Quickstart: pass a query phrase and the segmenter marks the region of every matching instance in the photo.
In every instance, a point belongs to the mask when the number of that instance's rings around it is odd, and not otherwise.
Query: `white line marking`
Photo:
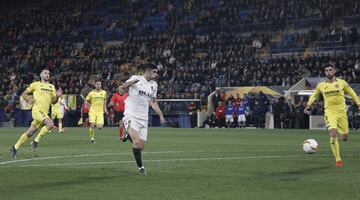
[[[106,156],[125,155],[132,155],[132,153],[131,152],[127,152],[125,153],[113,153],[93,154],[88,154],[68,155],[52,156],[48,157],[32,158],[23,159],[15,160],[11,160],[0,162],[0,166],[3,165],[11,164],[15,163],[26,162],[42,160],[46,160],[59,159],[67,158],[88,157]],[[292,151],[284,150],[262,150],[256,149],[258,150],[225,150],[195,151],[169,151],[149,152],[142,152],[145,154],[171,154],[198,153],[224,153],[229,152],[227,153],[246,152],[260,152],[264,151],[271,152],[299,152],[299,150]]]
[[[32,158],[17,160],[12,160],[8,161],[0,162],[0,165],[2,165],[14,163],[31,161],[42,160],[58,159],[67,158],[86,157],[106,156],[121,155],[129,155],[133,154],[129,152],[127,153],[113,153],[95,154],[86,154],[72,155],[56,156],[48,157]],[[161,152],[143,152],[146,154],[164,154],[181,153],[185,153],[182,151],[163,151]]]
[[[58,159],[67,158],[86,157],[106,156],[121,155],[132,155],[131,151],[126,153],[114,153],[94,154],[88,154],[70,155],[50,156],[50,157],[30,158],[26,159],[12,160],[0,162],[0,165],[2,165],[14,163],[31,161],[42,160]],[[191,153],[213,153],[232,152],[260,152],[264,151],[271,152],[280,152],[287,151],[288,153],[288,150],[247,150],[243,151],[231,150],[215,150],[211,151],[194,151],[190,152],[184,151],[170,151],[150,152],[142,152],[145,154],[164,154]]]
[[[170,159],[163,159],[149,160],[145,160],[145,162],[167,162],[188,161],[197,161],[218,160],[231,160],[252,159],[259,159],[280,158],[292,158],[305,157],[302,155],[289,155],[285,156],[279,155],[274,155],[272,156],[247,156],[243,157],[239,156],[235,157],[216,157],[210,158],[212,157],[200,158],[190,158]],[[129,163],[133,163],[136,161],[130,160],[132,161],[127,160],[129,161],[116,161],[96,162],[91,162],[75,163],[71,163],[39,164],[30,164],[22,165],[2,166],[5,167],[33,167],[54,166],[69,166],[90,165],[99,165],[110,164]],[[327,157],[331,155],[329,154],[327,155],[316,155],[316,157]]]

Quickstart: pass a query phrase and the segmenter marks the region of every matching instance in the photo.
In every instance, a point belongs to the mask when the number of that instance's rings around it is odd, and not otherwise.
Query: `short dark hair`
[[[140,70],[145,70],[143,71],[147,70],[150,70],[157,69],[157,66],[155,64],[151,63],[145,63],[138,66],[139,71]]]
[[[40,74],[44,71],[46,71],[44,70],[51,71],[47,68],[42,68],[44,69],[41,69],[39,74]]]
[[[325,63],[323,66],[324,69],[328,67],[331,67],[335,69],[335,65],[331,63]]]

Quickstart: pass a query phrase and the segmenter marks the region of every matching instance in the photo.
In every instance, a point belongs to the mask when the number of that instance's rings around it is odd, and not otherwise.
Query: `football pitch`
[[[336,169],[334,159],[331,153],[328,134],[324,131],[294,130],[234,129],[187,129],[153,128],[149,129],[149,137],[143,153],[143,161],[148,173],[146,176],[139,175],[133,157],[130,143],[118,142],[118,128],[106,128],[96,131],[96,144],[89,144],[87,129],[81,128],[70,128],[64,133],[60,134],[54,131],[43,138],[36,152],[31,151],[29,139],[19,151],[16,160],[9,158],[8,148],[15,143],[20,135],[25,129],[15,128],[9,129],[1,128],[0,133],[0,199],[8,200],[41,199],[71,200],[75,199],[94,200],[127,199],[131,200],[148,199],[160,200],[181,199],[186,200],[203,199],[226,200],[237,199],[256,200],[337,199],[356,200],[360,199],[360,132],[352,131],[348,142],[340,141],[340,145],[344,167]],[[314,154],[307,154],[302,151],[302,142],[309,138],[315,138],[319,144],[319,151]]]

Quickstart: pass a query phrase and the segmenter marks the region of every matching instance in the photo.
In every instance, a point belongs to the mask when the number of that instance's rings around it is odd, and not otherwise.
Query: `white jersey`
[[[124,115],[127,116],[131,116],[137,119],[144,120],[148,121],[148,116],[149,106],[151,98],[156,98],[158,86],[156,82],[151,80],[152,81],[147,81],[143,76],[133,75],[131,78],[126,81],[127,82],[134,80],[139,80],[137,83],[133,84],[129,87],[129,91],[128,96],[125,101],[125,110]]]
[[[61,98],[60,103],[60,111],[62,115],[63,117],[65,113],[65,109],[66,105],[65,99],[64,99],[60,97]]]

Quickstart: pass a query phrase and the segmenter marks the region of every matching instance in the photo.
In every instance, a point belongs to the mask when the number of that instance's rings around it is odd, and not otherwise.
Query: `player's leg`
[[[104,124],[104,113],[100,113],[96,115],[96,119],[95,122],[96,126],[98,129],[102,129]],[[95,128],[93,128],[93,132],[91,142],[94,143],[95,143]]]
[[[349,128],[348,125],[348,119],[346,113],[347,112],[342,112],[344,113],[339,113],[338,128],[338,133],[340,133],[343,141],[347,141],[348,139]],[[336,166],[339,167],[343,166],[343,163],[341,159],[340,160],[336,162]]]
[[[146,140],[147,134],[147,129],[145,129],[145,126],[138,122],[133,119],[130,119],[125,117],[124,120],[124,126],[133,142],[132,147],[134,157],[139,170],[140,174],[146,174],[145,169],[142,162],[142,154],[141,152],[144,148],[144,144]],[[144,129],[141,133],[139,127],[143,127]]]
[[[93,113],[89,113],[89,122],[90,126],[89,127],[89,132],[88,130],[89,134],[90,142],[94,144],[95,142],[95,129],[96,115]]]
[[[16,155],[17,151],[23,143],[25,143],[28,139],[29,138],[34,135],[35,132],[37,131],[36,122],[33,121],[33,122],[26,132],[25,132],[19,137],[18,141],[14,145],[10,147],[10,153],[12,158],[16,158]]]
[[[51,114],[51,118],[53,121],[54,123],[55,121],[57,117],[57,116],[56,112],[52,111]]]
[[[121,141],[123,139],[124,125],[123,121],[121,119],[119,122],[119,137]]]
[[[62,121],[62,117],[58,117],[57,120],[58,118],[58,126],[59,130],[58,131],[59,133],[63,132],[63,126]]]
[[[88,113],[83,113],[83,121],[84,127],[89,128],[90,126],[89,121],[89,117]]]
[[[97,115],[96,122],[97,128],[102,129],[104,125],[104,113],[100,113]]]
[[[326,113],[325,116],[325,121],[329,131],[330,139],[330,146],[331,148],[336,161],[336,165],[337,167],[341,167],[342,165],[342,163],[340,155],[340,149],[337,135],[338,131],[337,121],[338,119],[338,115],[334,113]]]
[[[331,129],[330,130],[330,145],[334,156],[336,161],[336,165],[337,167],[341,167],[343,164],[340,155],[340,149],[337,134],[337,129],[333,128]]]
[[[130,135],[128,130],[130,129],[131,121],[132,120],[125,118],[127,117],[123,117],[121,121],[121,123],[124,133],[123,132],[123,137],[121,138],[123,142],[126,142],[128,139],[132,144],[133,142],[133,141]]]
[[[128,131],[130,136],[131,136],[133,143],[132,147],[134,157],[139,170],[140,174],[146,174],[146,172],[142,162],[142,150],[144,149],[144,145],[145,141],[140,138],[140,131],[138,131],[135,129],[134,128],[130,127]]]
[[[141,140],[139,136],[139,132],[133,128],[131,126],[128,130],[128,132],[131,137],[133,142],[132,149],[133,153],[138,169],[141,174],[146,174],[146,172],[142,162],[142,152],[141,152],[144,148],[144,141]]]
[[[220,120],[222,128],[226,128],[226,118],[221,118]]]
[[[231,116],[230,115],[226,115],[226,120],[225,118],[226,122],[225,120],[226,126],[228,128],[229,128]]]
[[[124,124],[122,120],[123,116],[123,112],[119,112],[118,114],[119,114],[118,118],[117,118],[119,126],[119,137],[121,141],[123,137],[124,128]]]
[[[348,118],[345,112],[344,112],[340,114],[338,122],[338,131],[341,135],[341,139],[344,141],[347,141],[348,139],[349,133],[348,135],[349,131],[349,125]]]
[[[90,142],[94,144],[95,144],[95,123],[93,123],[89,122],[89,132],[88,130],[89,134]]]
[[[246,125],[246,116],[245,115],[241,115],[243,116],[242,119],[243,126],[245,129]]]
[[[119,112],[114,110],[114,114],[113,121],[115,122],[113,122],[115,126],[118,126],[119,124],[120,117],[119,119],[120,115],[119,117],[120,113]]]
[[[50,131],[52,130],[54,126],[54,122],[48,117],[43,120],[44,127],[43,125],[41,129],[40,130],[40,131],[37,136],[32,142],[31,144],[34,151],[37,148],[38,144],[43,137]]]

